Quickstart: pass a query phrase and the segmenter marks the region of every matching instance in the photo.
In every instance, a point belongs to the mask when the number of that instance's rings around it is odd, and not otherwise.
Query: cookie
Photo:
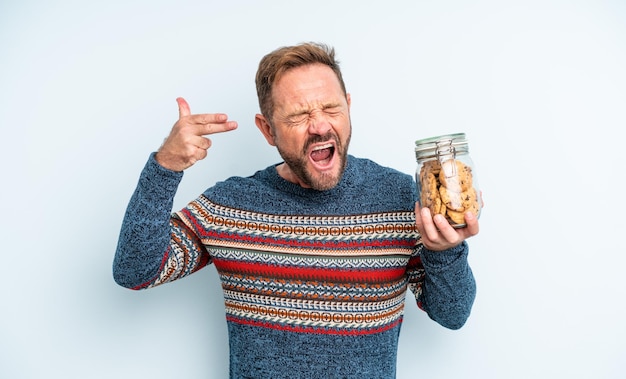
[[[449,209],[457,211],[463,211],[464,207],[462,199],[463,199],[463,193],[457,192],[450,190],[442,185],[439,190],[441,200],[445,205]]]
[[[442,163],[438,178],[441,185],[455,192],[459,193],[467,190],[472,187],[472,176],[471,167],[458,160],[451,159]]]
[[[439,161],[426,161],[421,168],[419,176],[421,193],[420,194],[420,202],[423,207],[428,207],[433,215],[439,213],[445,214],[446,207],[441,200],[439,190],[440,185],[438,177],[441,170],[441,166]]]
[[[420,186],[420,202],[423,207],[428,207],[433,215],[438,214],[443,214],[453,226],[465,225],[464,213],[468,211],[478,215],[480,206],[476,191],[473,185],[473,180],[471,167],[460,161],[455,159],[451,159],[441,163],[437,160],[428,161],[423,163],[419,174]]]
[[[455,224],[459,225],[461,224],[465,224],[464,213],[466,212],[459,212],[451,210],[448,209],[446,213],[447,218],[451,221],[452,221],[453,226]]]

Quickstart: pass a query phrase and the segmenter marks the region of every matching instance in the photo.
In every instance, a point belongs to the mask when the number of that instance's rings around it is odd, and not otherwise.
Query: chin
[[[329,190],[337,186],[340,181],[342,177],[345,166],[344,162],[339,162],[339,165],[330,170],[321,173],[317,172],[312,175],[310,171],[308,177],[309,185],[314,189],[320,191]]]

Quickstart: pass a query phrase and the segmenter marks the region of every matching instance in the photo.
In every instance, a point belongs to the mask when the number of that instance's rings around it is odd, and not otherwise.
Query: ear
[[[351,103],[351,98],[350,93],[347,93],[346,95],[346,99],[348,106],[348,110],[350,109]]]
[[[255,114],[255,123],[258,128],[261,132],[267,141],[271,146],[276,146],[274,142],[274,137],[272,128],[270,124],[265,117],[261,114]]]

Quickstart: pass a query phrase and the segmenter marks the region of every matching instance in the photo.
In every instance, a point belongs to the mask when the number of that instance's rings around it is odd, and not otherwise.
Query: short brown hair
[[[272,95],[273,86],[285,72],[291,69],[311,64],[324,64],[331,68],[336,75],[340,83],[344,95],[346,95],[346,90],[339,65],[339,61],[335,60],[335,53],[334,48],[320,43],[309,42],[293,46],[287,46],[279,48],[275,50],[263,57],[259,64],[255,80],[259,104],[261,112],[268,120],[271,124],[273,115],[274,105]]]

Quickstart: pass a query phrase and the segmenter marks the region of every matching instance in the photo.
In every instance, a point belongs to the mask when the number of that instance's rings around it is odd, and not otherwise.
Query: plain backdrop
[[[408,295],[398,357],[398,378],[623,378],[626,374],[624,199],[624,131],[626,124],[626,2],[619,0],[477,0],[297,1],[134,0],[123,1],[3,0],[0,4],[0,99],[1,155],[0,378],[226,378],[228,370],[228,345],[219,280],[212,266],[178,282],[138,293],[116,286],[110,269],[125,208],[149,154],[160,146],[178,116],[175,97],[184,96],[195,113],[224,112],[240,124],[239,130],[214,136],[208,158],[187,171],[176,198],[176,210],[218,181],[233,175],[246,176],[280,160],[252,122],[258,110],[253,77],[260,57],[277,47],[307,41],[325,42],[335,47],[352,100],[353,139],[350,152],[413,175],[416,165],[413,149],[417,139],[455,132],[466,132],[486,206],[481,216],[481,233],[470,240],[470,260],[479,288],[471,317],[462,330],[449,331],[429,320]]]

